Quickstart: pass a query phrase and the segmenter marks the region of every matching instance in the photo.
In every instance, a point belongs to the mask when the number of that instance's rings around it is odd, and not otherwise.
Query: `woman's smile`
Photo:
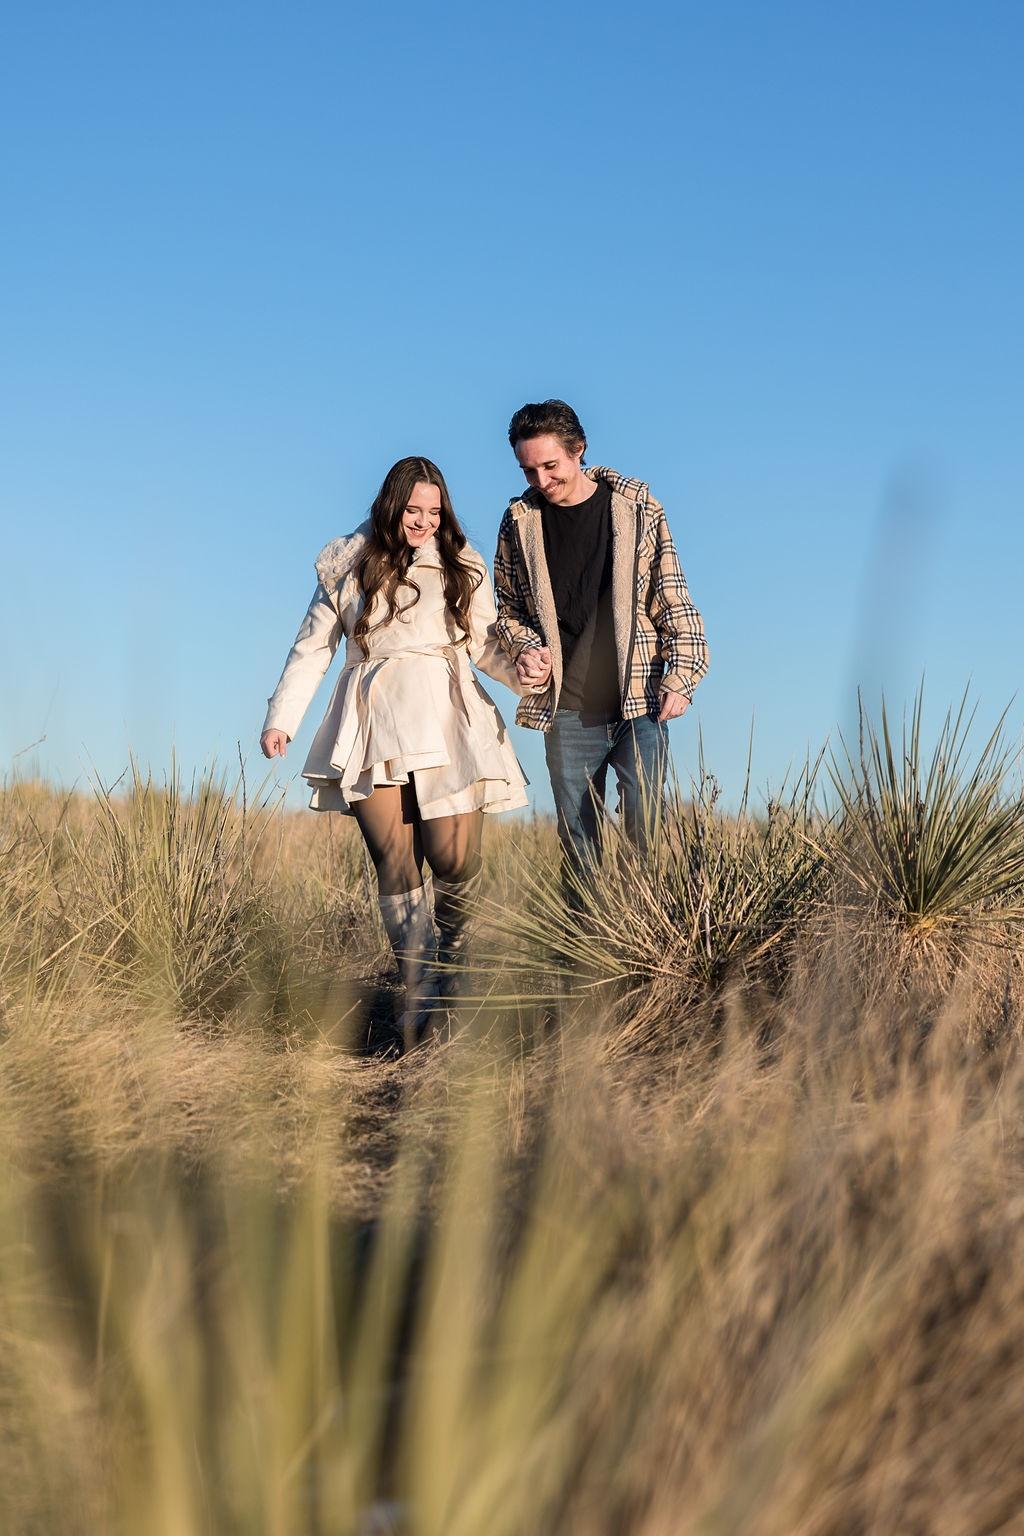
[[[408,543],[415,548],[421,546],[437,531],[441,520],[441,498],[437,487],[425,482],[416,482],[402,516],[402,529]]]

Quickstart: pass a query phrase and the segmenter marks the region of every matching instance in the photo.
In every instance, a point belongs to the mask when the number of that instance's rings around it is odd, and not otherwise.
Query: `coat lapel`
[[[354,566],[370,532],[371,524],[368,518],[354,532],[331,541],[320,553],[315,563],[318,578],[340,609],[352,594],[346,588],[352,576]]]
[[[637,514],[635,504],[617,491],[613,491],[611,499],[611,519],[613,546],[612,590],[613,600],[613,620],[621,697],[626,698],[627,679],[626,674],[636,600],[634,587],[637,537]]]

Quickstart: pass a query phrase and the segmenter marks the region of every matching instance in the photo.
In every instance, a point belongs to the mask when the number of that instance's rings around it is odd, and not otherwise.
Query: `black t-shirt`
[[[563,663],[563,678],[558,707],[576,710],[594,719],[615,720],[622,712],[612,606],[612,581],[611,488],[607,481],[598,481],[596,491],[584,503],[562,508],[542,500],[541,511],[545,553],[555,601]]]

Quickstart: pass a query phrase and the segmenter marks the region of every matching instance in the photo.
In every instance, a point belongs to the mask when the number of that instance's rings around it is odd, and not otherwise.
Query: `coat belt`
[[[464,687],[472,678],[465,660],[467,654],[465,645],[448,644],[415,646],[377,656],[364,657],[356,647],[354,656],[350,645],[341,673],[363,673],[355,679],[361,701],[368,705],[372,691],[382,672],[393,663],[411,657],[442,659],[447,663],[451,678],[455,681],[463,708],[468,718],[472,719],[472,709]]]

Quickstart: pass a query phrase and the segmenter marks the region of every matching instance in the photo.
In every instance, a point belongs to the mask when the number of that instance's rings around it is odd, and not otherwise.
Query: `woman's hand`
[[[264,731],[260,739],[260,747],[265,757],[272,758],[279,755],[285,757],[287,744],[290,739],[284,731],[277,729],[269,729]]]
[[[547,685],[551,676],[551,655],[550,648],[546,646],[538,647],[531,646],[521,652],[515,663],[519,681],[525,687],[539,688]]]

